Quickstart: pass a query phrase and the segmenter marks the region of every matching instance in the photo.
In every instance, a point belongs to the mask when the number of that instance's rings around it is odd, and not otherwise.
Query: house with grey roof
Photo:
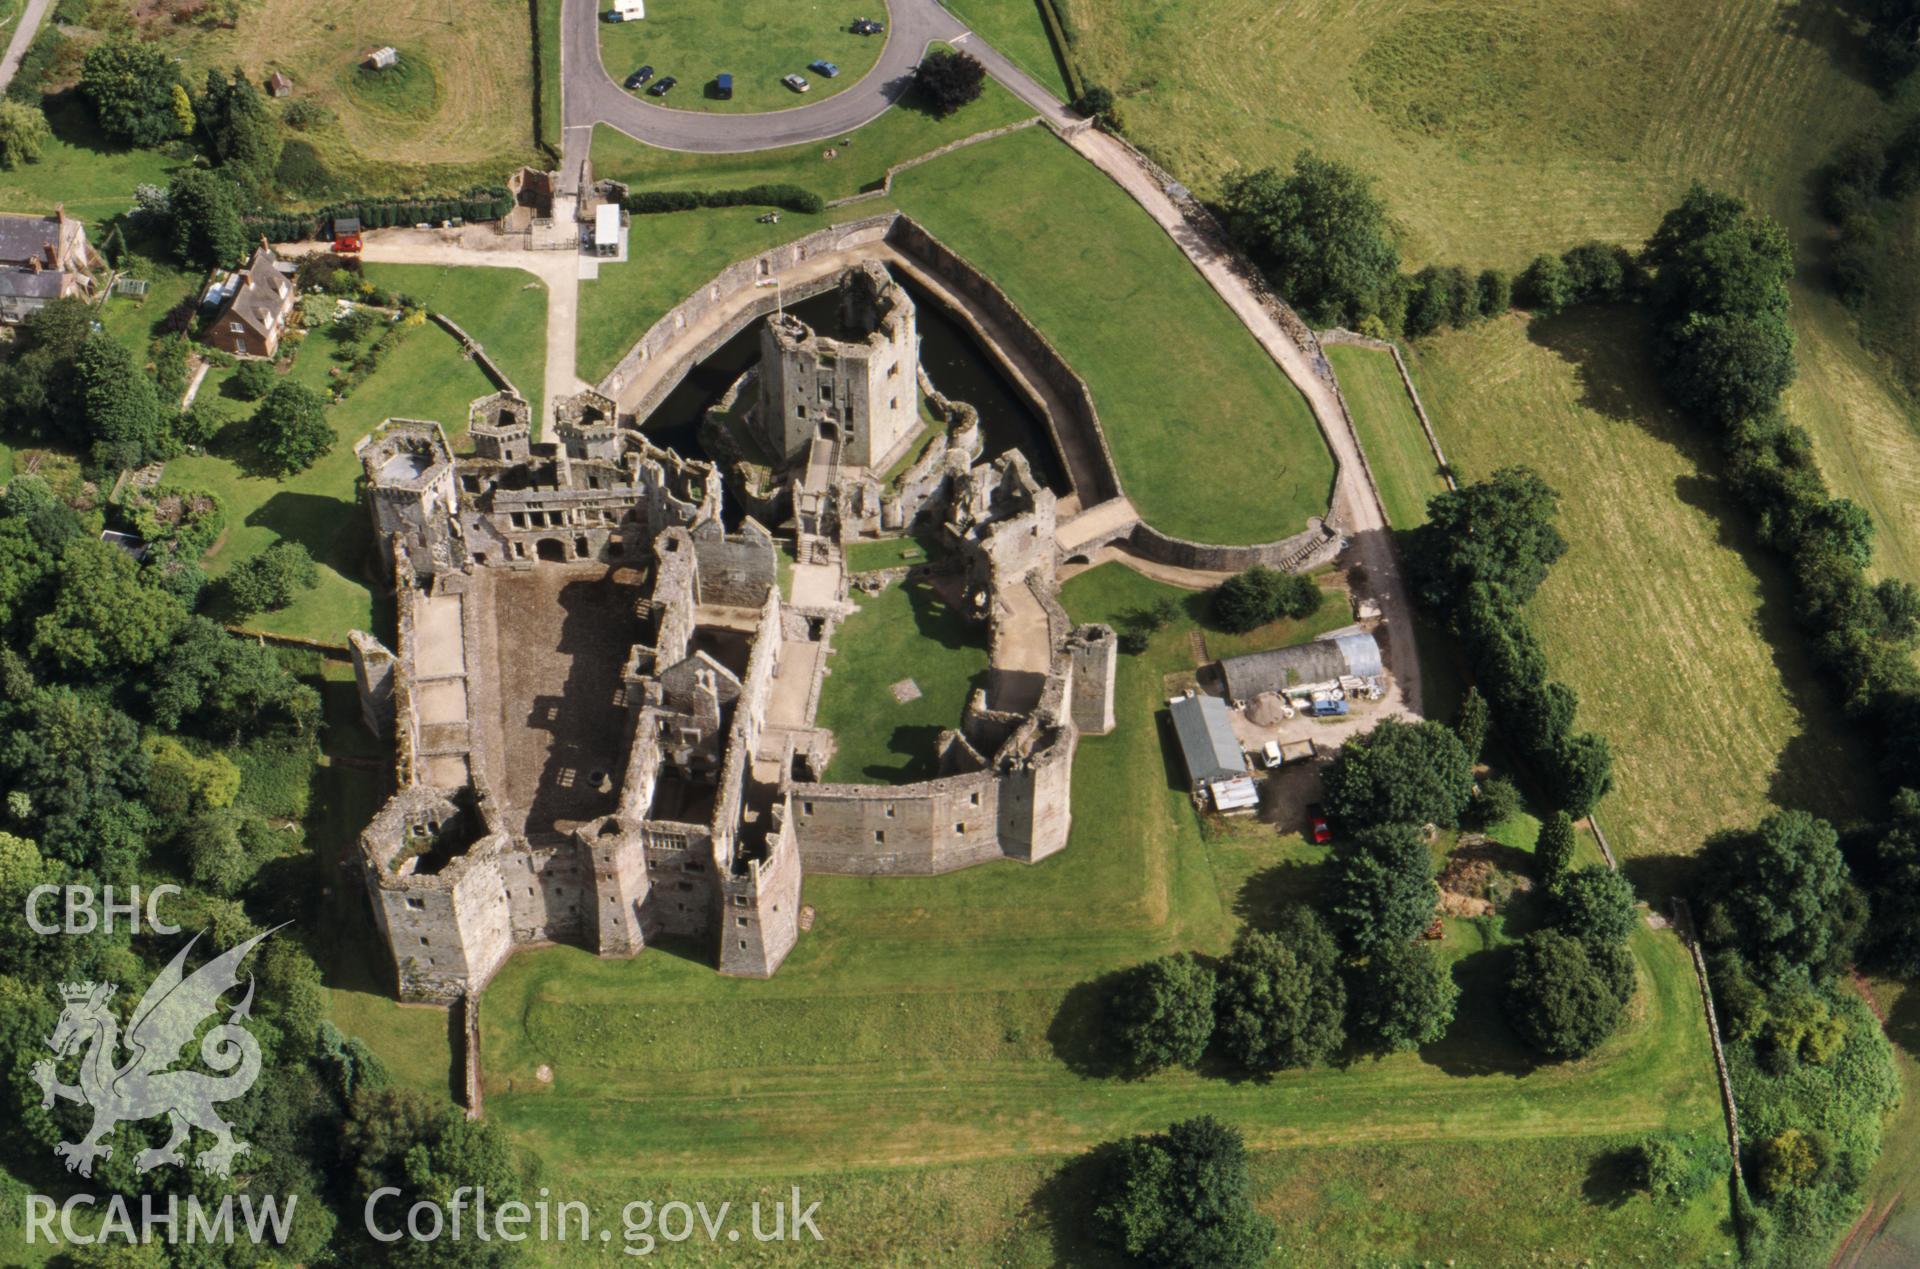
[[[56,298],[90,296],[94,285],[92,269],[96,261],[82,223],[57,208],[54,215],[0,214],[0,322],[17,323]]]
[[[256,250],[246,267],[216,282],[211,297],[217,306],[203,329],[203,342],[238,356],[273,357],[299,297],[291,272],[264,243]]]
[[[1228,699],[1244,706],[1266,691],[1281,695],[1305,693],[1338,685],[1343,678],[1375,679],[1385,673],[1378,642],[1372,632],[1350,628],[1298,645],[1221,659],[1219,664]]]
[[[1235,780],[1248,774],[1246,757],[1234,732],[1226,704],[1218,696],[1190,693],[1171,700],[1169,710],[1191,787],[1197,793],[1216,782]]]

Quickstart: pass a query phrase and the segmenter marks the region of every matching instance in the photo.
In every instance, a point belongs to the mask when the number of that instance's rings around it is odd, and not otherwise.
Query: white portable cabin
[[[616,20],[623,22],[641,20],[646,17],[644,0],[614,0],[613,7],[613,12],[616,16]]]

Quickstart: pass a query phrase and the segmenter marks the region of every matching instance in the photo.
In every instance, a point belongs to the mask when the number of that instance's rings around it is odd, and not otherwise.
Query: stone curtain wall
[[[818,254],[881,241],[893,220],[889,214],[832,226],[734,264],[656,321],[596,388],[606,396],[618,399],[621,388],[635,377],[642,365],[671,348],[680,332],[715,307],[743,291],[751,291],[759,281],[777,275]],[[731,331],[713,337],[679,356],[690,367],[713,352],[732,335]],[[645,418],[675,386],[664,382],[633,406],[634,417]],[[749,321],[775,309],[780,298],[770,289],[763,302],[754,304]],[[838,279],[827,279],[813,293],[833,288]],[[734,326],[736,332],[744,321]]]

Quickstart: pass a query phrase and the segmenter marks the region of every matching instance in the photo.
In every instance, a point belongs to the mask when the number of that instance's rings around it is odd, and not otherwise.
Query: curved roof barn
[[[1235,702],[1249,702],[1264,692],[1281,692],[1331,684],[1344,676],[1372,678],[1384,672],[1379,646],[1372,633],[1354,632],[1324,637],[1299,645],[1222,659],[1220,666],[1228,697]]]

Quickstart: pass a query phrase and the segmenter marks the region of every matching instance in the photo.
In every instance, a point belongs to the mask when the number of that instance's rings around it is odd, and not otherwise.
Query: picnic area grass
[[[988,661],[986,626],[968,622],[924,581],[889,585],[877,595],[860,598],[857,611],[835,628],[816,723],[835,734],[835,752],[824,779],[837,782],[902,784],[928,779],[938,774],[936,742],[942,729],[958,728],[972,690],[985,686]],[[921,695],[903,704],[892,696],[892,686],[910,678]]]
[[[530,273],[511,268],[381,264],[364,265],[366,279],[384,289],[401,292],[428,308],[447,316],[481,344],[508,376],[525,399],[539,407],[545,400],[545,373],[548,296],[545,283]]]
[[[644,20],[599,24],[601,57],[607,72],[619,84],[640,65],[651,64],[657,79],[671,75],[680,82],[665,98],[640,93],[648,104],[677,109],[737,113],[769,112],[810,104],[850,88],[873,67],[890,35],[856,36],[848,28],[862,11],[839,0],[786,0],[772,5],[756,0],[669,0],[649,5]],[[715,76],[722,72],[733,75],[733,93],[730,100],[718,100],[710,89]],[[841,72],[833,79],[807,69],[818,58],[834,63]],[[798,94],[779,82],[788,74],[801,74],[811,88]],[[887,21],[884,0],[871,0],[864,16]],[[599,7],[603,13],[614,8],[610,0]]]
[[[1115,184],[1048,132],[1032,128],[952,153],[899,175],[893,193],[900,207],[999,284],[1087,382],[1127,494],[1149,524],[1175,537],[1229,544],[1264,542],[1296,534],[1328,505],[1335,468],[1304,399],[1156,223]]]
[[[1728,1245],[1723,1191],[1678,1214],[1589,1181],[1623,1142],[1655,1130],[1715,1132],[1720,1116],[1691,964],[1673,934],[1642,929],[1632,939],[1641,988],[1629,1021],[1598,1053],[1580,1063],[1534,1066],[1505,1027],[1497,999],[1501,936],[1469,925],[1446,949],[1468,991],[1463,1024],[1425,1052],[1244,1082],[1181,1070],[1130,1082],[1092,1076],[1096,979],[1176,947],[1223,953],[1244,920],[1265,921],[1277,895],[1312,892],[1326,851],[1262,823],[1202,826],[1168,764],[1161,679],[1193,663],[1184,616],[1120,662],[1118,728],[1080,741],[1069,848],[1038,865],[999,862],[936,878],[806,877],[803,897],[817,918],[775,978],[753,982],[717,976],[703,947],[655,949],[627,962],[562,947],[518,954],[490,985],[481,1017],[489,1117],[546,1164],[547,1183],[604,1211],[635,1195],[747,1200],[797,1186],[819,1202],[825,1253],[858,1261],[1033,1264],[1083,1260],[1088,1177],[1079,1157],[1094,1144],[1206,1112],[1240,1125],[1254,1154],[1257,1201],[1281,1223],[1281,1241],[1307,1263],[1349,1263],[1354,1247],[1377,1244],[1411,1260],[1554,1244],[1597,1257],[1644,1253],[1665,1264],[1717,1260]],[[1106,564],[1069,580],[1062,599],[1075,621],[1111,620],[1182,592]],[[593,1251],[553,1246],[553,1262],[584,1261]]]
[[[1031,110],[991,79],[979,100],[943,120],[913,108],[894,108],[846,137],[784,148],[727,155],[704,155],[651,147],[605,124],[594,127],[591,156],[596,175],[626,183],[636,190],[743,188],[759,184],[796,183],[830,200],[881,187],[887,168],[952,142],[1032,116]]]
[[[1040,11],[1040,0],[955,0],[945,7],[1024,72],[1064,102],[1071,102],[1072,96]]]
[[[1774,559],[1752,540],[1747,516],[1720,482],[1713,443],[1666,405],[1646,363],[1644,317],[1635,309],[1584,307],[1551,319],[1503,318],[1416,344],[1411,365],[1450,461],[1464,483],[1516,462],[1533,466],[1561,495],[1559,526],[1570,546],[1529,608],[1555,675],[1579,692],[1582,725],[1607,734],[1614,751],[1616,788],[1600,807],[1617,852],[1633,859],[1691,853],[1714,831],[1752,824],[1778,806],[1798,806],[1831,816],[1868,812],[1861,775],[1871,764],[1852,744],[1794,625],[1787,582]]]
[[[230,372],[210,377],[201,394],[233,417],[207,453],[170,460],[164,477],[170,483],[214,491],[225,503],[228,527],[202,564],[216,581],[235,564],[283,538],[301,542],[320,565],[320,585],[301,593],[288,608],[247,617],[247,627],[341,644],[354,627],[384,635],[390,622],[390,600],[376,578],[370,518],[356,488],[362,471],[352,446],[389,416],[438,420],[456,446],[465,429],[469,401],[495,389],[449,334],[430,323],[411,329],[348,399],[327,409],[336,436],[332,450],[307,470],[284,479],[259,469],[244,423],[255,407],[227,395]],[[289,376],[325,394],[336,341],[330,327],[306,335]]]
[[[1407,530],[1425,522],[1427,500],[1447,487],[1390,352],[1354,345],[1328,345],[1325,349],[1345,397],[1390,525]]]

